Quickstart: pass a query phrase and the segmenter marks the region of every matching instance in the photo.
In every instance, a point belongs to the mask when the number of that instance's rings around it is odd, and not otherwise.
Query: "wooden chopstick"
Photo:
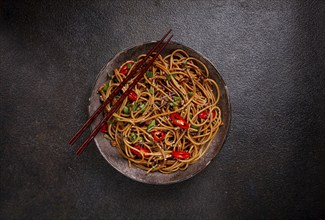
[[[72,137],[69,141],[68,144],[73,144],[81,135],[86,129],[94,120],[104,109],[107,104],[111,102],[117,94],[126,84],[137,72],[139,68],[141,68],[144,63],[148,58],[161,44],[171,31],[170,29],[162,38],[148,53],[145,57],[145,58],[140,61],[136,66],[127,76],[121,83],[101,105],[91,116],[84,124]]]
[[[168,39],[162,46],[152,59],[149,62],[141,71],[141,72],[133,81],[129,86],[127,90],[123,93],[120,99],[112,106],[110,110],[92,132],[88,137],[78,149],[76,152],[77,155],[80,155],[93,139],[104,125],[122,103],[124,99],[125,99],[140,80],[159,55],[169,42],[173,36],[172,34]]]

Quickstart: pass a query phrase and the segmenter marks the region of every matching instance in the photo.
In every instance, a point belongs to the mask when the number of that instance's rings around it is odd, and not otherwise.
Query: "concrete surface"
[[[325,201],[324,157],[325,153],[325,87],[325,1],[277,1],[234,1],[228,0],[210,1],[206,0],[194,1],[116,1],[4,1],[0,4],[1,143],[0,154],[1,175],[0,184],[0,219],[324,219]],[[207,56],[218,68],[229,88],[232,106],[232,125],[227,141],[221,152],[204,171],[193,178],[182,183],[165,186],[154,186],[135,182],[121,175],[106,163],[93,143],[81,157],[74,156],[75,147],[67,146],[68,139],[86,121],[88,100],[95,77],[108,60],[121,50],[142,42],[159,39],[169,28],[173,28],[174,40],[193,48]]]

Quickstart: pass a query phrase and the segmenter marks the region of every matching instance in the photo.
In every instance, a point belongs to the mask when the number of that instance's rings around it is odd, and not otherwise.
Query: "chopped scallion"
[[[180,101],[181,99],[182,98],[178,96],[174,96],[173,99],[176,101]]]
[[[146,107],[144,107],[141,112],[142,113],[144,113],[146,109]]]
[[[154,95],[154,88],[151,86],[149,90],[150,94]]]
[[[137,103],[135,101],[132,106],[132,110],[134,113],[137,109]]]
[[[153,77],[153,73],[152,72],[148,70],[146,73],[146,76],[150,78]]]
[[[108,88],[108,84],[106,83],[105,83],[102,90],[105,92],[103,93],[106,93]]]
[[[147,132],[150,132],[156,125],[155,120],[152,120],[148,126],[147,128]]]
[[[143,103],[141,103],[138,108],[140,110],[142,110],[145,106],[145,104]]]
[[[104,134],[104,138],[110,140],[111,140],[111,139],[108,134]]]
[[[171,75],[167,75],[166,78],[167,81],[170,81],[171,79]]]
[[[113,77],[113,81],[114,83],[118,83],[120,81],[116,78],[118,77]]]
[[[140,135],[137,140],[138,142],[142,142],[143,140],[143,139]]]
[[[138,106],[138,110],[142,110],[141,113],[145,113],[144,112],[146,108],[145,104],[143,103],[142,103]]]
[[[200,128],[198,126],[192,125],[191,124],[191,128],[198,130]]]
[[[126,106],[124,106],[123,110],[124,114],[129,114],[129,108]]]
[[[137,135],[136,134],[132,132],[133,133],[131,133],[129,138],[131,142],[133,142],[137,139]]]
[[[169,104],[172,108],[173,107],[177,106],[177,103],[171,102],[169,102]]]

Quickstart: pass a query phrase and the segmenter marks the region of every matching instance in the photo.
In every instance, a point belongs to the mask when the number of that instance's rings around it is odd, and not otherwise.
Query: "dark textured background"
[[[96,0],[92,1],[30,1],[0,2],[1,15],[0,26],[1,122],[1,137],[0,160],[1,170],[0,219],[264,219],[324,219],[325,199],[324,180],[325,138],[325,1],[247,1],[243,0],[195,1],[117,1]],[[232,104],[232,124],[228,138],[221,152],[205,170],[193,178],[182,183],[164,186],[154,186],[135,182],[123,176],[107,164],[93,143],[81,157],[74,157],[74,148],[67,145],[67,140],[88,117],[87,110],[88,100],[96,75],[109,59],[121,50],[141,42],[159,39],[169,28],[173,28],[174,40],[193,48],[207,56],[218,68],[228,86]]]

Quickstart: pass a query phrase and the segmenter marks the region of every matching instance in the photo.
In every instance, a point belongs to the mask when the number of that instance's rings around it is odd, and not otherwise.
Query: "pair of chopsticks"
[[[77,155],[80,155],[94,138],[109,119],[122,103],[125,98],[129,95],[132,90],[140,80],[156,59],[169,42],[173,36],[172,34],[162,46],[161,45],[166,37],[170,34],[171,30],[169,30],[163,37],[147,54],[144,59],[139,62],[136,66],[127,76],[121,83],[111,94],[101,105],[91,116],[85,123],[72,137],[69,141],[68,144],[72,145],[95,119],[104,109],[107,104],[111,102],[118,93],[127,83],[129,81],[136,75],[139,69],[142,71],[134,78],[132,83],[130,84],[128,88],[122,95],[118,101],[113,105],[109,111],[105,116],[95,128],[88,137],[78,149],[76,152]],[[152,59],[144,66],[143,65],[156,49],[160,48]]]

